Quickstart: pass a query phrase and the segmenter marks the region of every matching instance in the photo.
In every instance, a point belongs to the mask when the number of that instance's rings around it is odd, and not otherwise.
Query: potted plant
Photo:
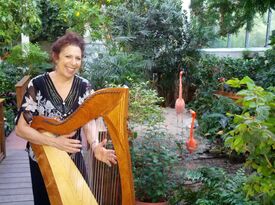
[[[137,204],[145,204],[139,202],[166,202],[163,204],[167,204],[168,198],[173,186],[172,180],[170,180],[170,176],[172,175],[173,167],[176,161],[176,156],[175,151],[168,141],[170,139],[169,135],[166,130],[160,128],[156,126],[149,128],[147,128],[142,136],[137,137],[133,141],[131,153],[132,154],[133,168],[136,197],[137,199]]]

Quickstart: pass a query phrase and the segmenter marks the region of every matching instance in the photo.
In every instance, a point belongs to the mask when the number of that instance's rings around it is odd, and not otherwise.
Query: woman
[[[81,141],[80,128],[72,133],[52,138],[45,135],[29,126],[33,116],[40,115],[57,119],[62,121],[72,114],[92,91],[91,86],[87,80],[78,76],[77,74],[81,66],[84,49],[84,42],[82,38],[75,33],[69,32],[57,40],[52,47],[52,58],[56,68],[51,72],[40,75],[32,79],[29,84],[18,115],[16,129],[16,134],[28,141],[27,148],[29,155],[34,201],[36,205],[50,204],[44,182],[36,160],[31,148],[29,142],[36,144],[52,146],[61,150],[68,152],[78,168],[85,178],[85,173],[83,157],[81,153]],[[97,139],[96,124],[94,120],[83,127],[84,132],[94,152],[97,159],[102,161],[111,166],[111,163],[116,164],[116,157],[114,151],[105,149],[106,139],[99,143]]]

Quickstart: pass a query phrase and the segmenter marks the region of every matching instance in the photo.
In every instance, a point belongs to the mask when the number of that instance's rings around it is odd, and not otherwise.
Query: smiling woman
[[[75,73],[76,75],[79,70],[81,65],[82,54],[81,56],[81,50],[78,46],[72,45],[68,45],[62,49],[58,56],[54,55],[55,69],[55,70],[49,73],[49,75],[54,85],[54,87],[58,87],[59,88],[58,93],[64,102],[71,89]]]
[[[65,135],[61,135],[57,137],[50,137],[43,133],[31,127],[30,124],[34,116],[42,116],[52,118],[56,120],[62,121],[68,118],[83,102],[93,91],[89,82],[85,79],[77,75],[81,65],[84,49],[84,42],[82,38],[75,33],[69,32],[57,40],[52,47],[52,59],[55,65],[54,70],[43,74],[31,79],[27,89],[17,118],[16,133],[20,136],[28,141],[27,148],[29,155],[30,166],[31,170],[32,184],[35,204],[43,205],[50,204],[42,175],[38,165],[36,156],[33,153],[30,143],[34,144],[51,146],[63,151],[67,152],[81,173],[84,179],[87,179],[86,169],[81,150],[82,150],[80,128],[71,133]],[[106,141],[98,142],[97,129],[94,120],[82,127],[86,137],[92,148],[97,159],[104,162],[110,166],[116,163],[116,157],[113,150],[108,150],[104,148]]]

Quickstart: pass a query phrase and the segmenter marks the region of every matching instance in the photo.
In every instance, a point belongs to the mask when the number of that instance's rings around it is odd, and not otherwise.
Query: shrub
[[[234,175],[228,174],[222,169],[213,167],[209,168],[204,167],[196,170],[187,171],[185,175],[183,180],[188,180],[188,181],[198,185],[196,189],[181,184],[175,191],[175,196],[170,200],[170,204],[179,204],[179,202],[183,202],[183,204],[196,205],[214,205],[218,204],[227,205],[260,205],[260,203],[255,200],[250,200],[246,198],[246,194],[243,190],[243,184],[247,181],[247,177],[243,169],[239,169]]]
[[[176,162],[176,158],[174,150],[171,146],[169,141],[170,137],[166,130],[162,130],[158,127],[153,127],[146,130],[144,134],[140,138],[133,141],[133,145],[131,155],[132,155],[134,179],[136,196],[139,201],[148,202],[158,202],[167,201],[174,185],[169,177],[173,173],[174,169],[173,166]]]
[[[7,59],[7,62],[16,66],[22,69],[24,75],[28,74],[32,76],[34,76],[41,73],[42,71],[47,69],[51,67],[52,66],[48,64],[49,57],[47,53],[47,52],[41,50],[41,49],[38,44],[34,44],[30,43],[29,44],[17,45],[13,47],[9,56]]]
[[[255,171],[250,177],[248,182],[246,183],[245,187],[248,196],[256,196],[260,197],[265,201],[271,201],[275,196],[275,187],[273,186],[275,181],[275,167],[274,169],[275,154],[275,89],[271,87],[268,91],[259,86],[256,86],[253,80],[248,77],[246,77],[241,80],[237,79],[233,79],[225,82],[231,86],[239,88],[245,86],[246,88],[238,92],[237,94],[244,97],[239,100],[239,102],[242,106],[242,113],[231,115],[233,117],[234,129],[228,132],[225,144],[238,153],[244,153],[248,155],[246,165]]]

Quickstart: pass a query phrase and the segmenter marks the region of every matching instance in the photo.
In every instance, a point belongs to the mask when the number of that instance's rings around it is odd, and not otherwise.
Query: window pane
[[[275,10],[272,10],[272,15],[271,22],[270,35],[272,34],[272,30],[275,30]]]
[[[249,47],[264,47],[265,43],[266,34],[267,22],[267,12],[265,15],[261,16],[257,15],[257,16],[254,21],[255,21],[254,26],[250,34],[250,38]]]
[[[232,34],[231,37],[231,47],[234,48],[241,48],[245,47],[245,32],[246,34],[245,27],[247,26],[243,26],[239,31],[237,34]]]
[[[255,22],[249,37],[249,47],[263,47],[265,46],[265,42],[267,25],[267,17],[268,13],[266,12],[267,13],[262,16],[258,15],[257,16],[254,20]],[[245,40],[246,30],[245,32],[246,25],[242,28],[241,28],[237,34],[232,34],[231,37],[231,47],[234,48],[244,48],[245,46]],[[226,48],[227,46],[227,39],[226,37],[222,37],[210,43],[209,44],[209,48]],[[271,22],[270,33],[271,35],[272,30],[275,30],[275,12],[273,9],[272,11]]]

